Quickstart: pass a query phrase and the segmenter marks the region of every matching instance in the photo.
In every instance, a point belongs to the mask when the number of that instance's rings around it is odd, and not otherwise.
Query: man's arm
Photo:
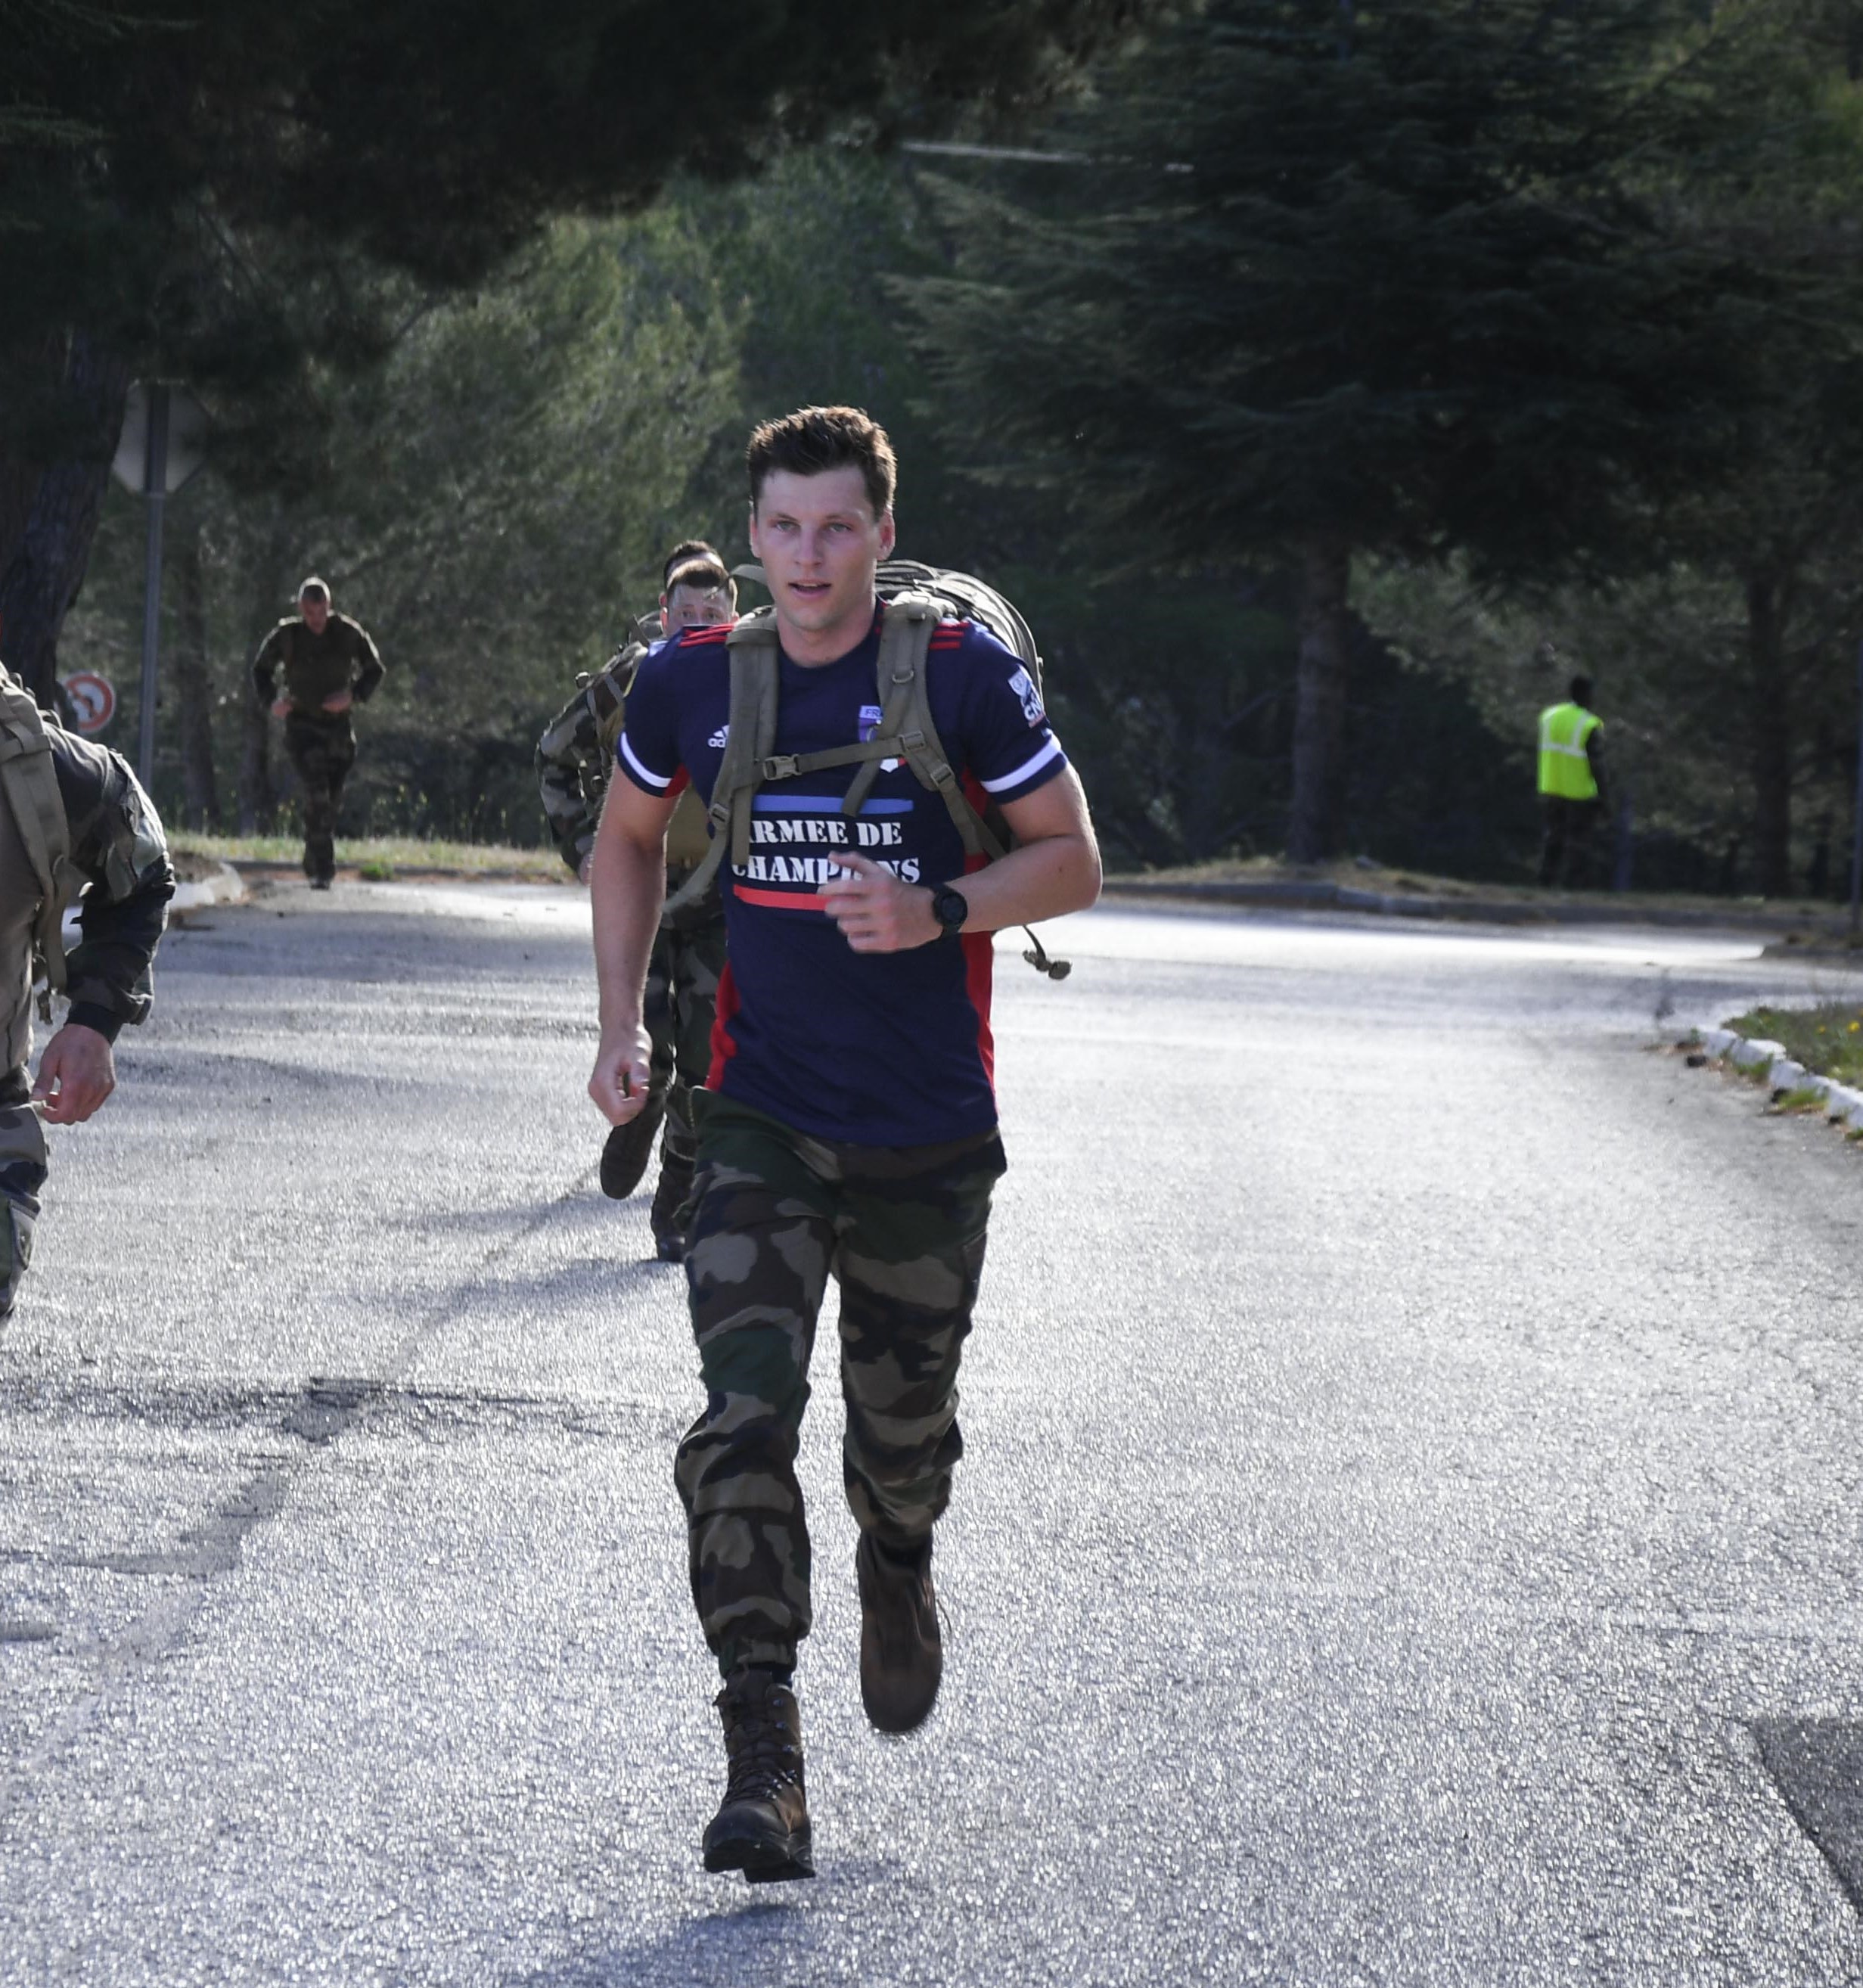
[[[277,702],[276,670],[282,658],[286,630],[282,624],[270,632],[259,647],[252,666],[252,677],[256,701],[269,709]]]
[[[67,956],[66,971],[69,1009],[66,1024],[46,1044],[33,1095],[49,1101],[44,1116],[52,1123],[76,1123],[90,1116],[114,1088],[112,1043],[123,1025],[141,1022],[151,1004],[153,958],[164,928],[175,879],[159,818],[126,762],[107,749],[49,728],[55,769],[71,832],[73,864],[89,883],[80,906],[81,943]]]
[[[620,1124],[637,1116],[646,1103],[651,1074],[651,1043],[642,1023],[642,999],[647,966],[664,900],[666,830],[677,800],[650,796],[624,777],[610,779],[593,848],[590,881],[600,1004],[600,1043],[588,1094],[611,1124]]]
[[[357,702],[367,702],[374,694],[385,674],[385,668],[371,637],[359,624],[351,623],[358,648],[353,682],[353,695]]]
[[[1587,738],[1584,748],[1591,773],[1598,790],[1598,799],[1601,807],[1608,806],[1609,796],[1606,763],[1603,742],[1603,728],[1601,724],[1593,729]]]
[[[1071,766],[1033,793],[1003,805],[1003,813],[1019,844],[1001,860],[951,881],[971,906],[963,931],[992,931],[1084,908],[1098,898],[1101,874],[1100,859],[1084,793]],[[940,937],[943,929],[932,913],[932,888],[904,883],[870,859],[850,854],[836,857],[845,873],[821,887],[831,915],[856,952],[891,952],[929,943]]]

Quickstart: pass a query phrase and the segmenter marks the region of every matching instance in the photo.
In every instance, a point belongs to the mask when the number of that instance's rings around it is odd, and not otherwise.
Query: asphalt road
[[[999,1083],[1010,1155],[964,1388],[969,1454],[938,1549],[950,1663],[934,1721],[902,1743],[872,1735],[858,1709],[852,1526],[839,1499],[837,1390],[821,1370],[803,1456],[817,1539],[819,1624],[800,1672],[820,1878],[758,1892],[699,1870],[696,1844],[722,1780],[708,1662],[689,1613],[671,1452],[696,1404],[680,1273],[646,1258],[645,1197],[617,1209],[594,1185],[601,1127],[581,1094],[593,1040],[585,908],[570,891],[349,885],[210,914],[166,943],[156,1017],[120,1050],[121,1089],[93,1126],[62,1133],[28,1297],[0,1344],[0,1981],[110,1983],[1835,1983],[1862,1980],[1863,1556],[1859,1552],[1863,1155],[1821,1124],[1761,1117],[1754,1093],[1650,1046],[1759,995],[1841,983],[1755,959],[1750,939],[1404,929],[1351,921],[1102,910],[1055,928],[1076,969],[1058,988],[1006,958],[999,968]]]

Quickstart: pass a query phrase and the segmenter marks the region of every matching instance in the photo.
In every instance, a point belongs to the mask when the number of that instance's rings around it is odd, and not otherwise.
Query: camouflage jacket
[[[133,773],[119,754],[46,723],[59,793],[68,819],[72,865],[87,881],[79,902],[80,942],[66,955],[68,1020],[91,1028],[113,1042],[122,1026],[143,1021],[152,999],[152,964],[176,882],[160,819]]]
[[[347,689],[358,702],[366,702],[386,674],[371,637],[357,622],[333,610],[321,636],[313,634],[300,616],[280,620],[262,643],[252,663],[252,679],[258,702],[269,707],[277,698],[276,675],[281,665],[285,673],[285,694],[299,711],[319,712],[326,698]]]

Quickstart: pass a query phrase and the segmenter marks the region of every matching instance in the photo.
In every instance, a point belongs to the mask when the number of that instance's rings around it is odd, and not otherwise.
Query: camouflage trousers
[[[810,1547],[795,1469],[817,1317],[831,1272],[840,1284],[840,1364],[846,1420],[842,1450],[845,1492],[857,1523],[889,1547],[907,1551],[925,1541],[947,1505],[962,1445],[955,1378],[980,1280],[991,1193],[1006,1165],[996,1132],[942,1146],[891,1148],[831,1144],[806,1136],[735,1100],[698,1092],[699,1158],[685,1270],[706,1405],[678,1446],[675,1477],[688,1517],[689,1574],[696,1609],[722,1673],[746,1662],[788,1667],[810,1627]]]
[[[0,1078],[0,1324],[12,1316],[22,1280],[30,1263],[34,1223],[41,1208],[39,1196],[48,1173],[48,1148],[42,1124],[28,1102],[31,1084],[25,1069],[19,1067]]]
[[[355,761],[357,742],[348,715],[321,717],[293,710],[285,720],[285,744],[299,782],[305,840],[303,870],[310,878],[330,878],[334,873],[334,835],[343,783]]]
[[[667,1098],[662,1155],[691,1165],[698,1141],[691,1105],[691,1094],[703,1085],[712,1057],[710,1043],[719,982],[727,959],[725,928],[722,911],[686,928],[661,928],[651,949],[644,996],[643,1018],[652,1043],[651,1088]]]

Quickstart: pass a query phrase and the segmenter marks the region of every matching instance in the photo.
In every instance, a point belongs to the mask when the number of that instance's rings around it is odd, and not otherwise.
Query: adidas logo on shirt
[[[709,749],[724,749],[728,744],[729,723],[714,730],[706,742]]]

